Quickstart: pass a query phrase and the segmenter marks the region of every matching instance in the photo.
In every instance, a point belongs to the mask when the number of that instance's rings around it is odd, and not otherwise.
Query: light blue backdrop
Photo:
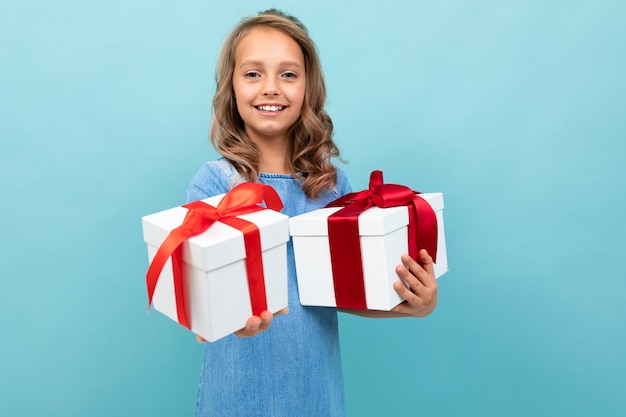
[[[301,17],[319,46],[329,88],[329,107],[354,189],[365,188],[370,170],[383,169],[387,180],[422,190],[445,192],[450,273],[440,280],[440,303],[437,312],[425,320],[370,320],[341,316],[341,333],[348,406],[350,416],[622,416],[626,414],[625,191],[626,3],[619,1],[331,1],[297,2],[127,1],[89,2],[63,0],[5,2],[0,13],[0,256],[2,341],[0,345],[0,416],[187,416],[193,412],[202,348],[190,334],[158,313],[146,314],[144,279],[148,259],[141,235],[140,216],[183,203],[185,186],[202,162],[215,157],[207,141],[215,59],[226,34],[241,17],[274,5]]]

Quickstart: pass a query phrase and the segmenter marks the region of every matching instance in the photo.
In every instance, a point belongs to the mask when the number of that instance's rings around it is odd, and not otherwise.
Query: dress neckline
[[[282,179],[294,179],[296,178],[292,175],[288,174],[284,174],[272,173],[261,172],[258,177],[263,178]]]

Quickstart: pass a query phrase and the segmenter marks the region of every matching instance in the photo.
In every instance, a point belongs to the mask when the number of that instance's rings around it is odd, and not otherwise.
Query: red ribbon
[[[172,257],[172,263],[177,314],[179,323],[190,330],[191,325],[188,317],[184,293],[182,262],[182,244],[191,237],[201,234],[217,221],[227,224],[243,232],[246,255],[246,268],[253,315],[259,315],[267,309],[260,237],[259,229],[255,224],[236,217],[240,215],[256,212],[266,208],[278,211],[282,210],[283,205],[277,193],[271,186],[255,183],[243,183],[236,186],[224,196],[218,205],[214,207],[201,201],[197,201],[184,205],[188,210],[182,225],[171,231],[159,248],[149,267],[146,277],[149,306],[150,307],[156,285],[162,270],[168,258]],[[265,202],[265,208],[260,206],[261,202]]]
[[[414,191],[405,186],[393,184],[383,184],[383,172],[376,170],[371,173],[368,190],[348,194],[330,203],[326,207],[344,207],[328,217],[328,229],[335,296],[337,307],[360,309],[367,309],[363,274],[358,216],[373,205],[383,208],[402,206],[408,206],[409,213],[408,236],[408,254],[414,259],[418,259],[418,251],[425,248],[436,263],[437,251],[437,217],[431,206]]]

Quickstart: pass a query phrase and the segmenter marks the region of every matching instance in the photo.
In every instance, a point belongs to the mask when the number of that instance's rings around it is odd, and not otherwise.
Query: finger
[[[419,252],[420,262],[419,262],[423,269],[428,273],[429,277],[433,280],[435,280],[435,276],[433,259],[432,258],[425,249],[421,249]]]
[[[415,301],[416,297],[417,297],[415,293],[405,286],[402,282],[398,281],[397,281],[393,283],[393,287],[400,297],[410,303]]]
[[[394,283],[394,288],[405,301],[393,308],[392,311],[416,317],[424,317],[431,313],[435,308],[437,304],[437,289],[436,282],[434,287],[426,287],[422,286],[420,291],[413,292],[406,288],[401,282],[398,281]]]
[[[247,321],[245,327],[234,333],[239,337],[251,337],[257,334],[261,325],[261,318],[258,316],[251,316]]]
[[[435,279],[432,258],[428,254],[426,250],[423,249],[418,252],[419,262],[415,261],[408,255],[402,255],[401,260],[405,266],[420,283],[426,286],[432,285]]]
[[[289,309],[290,308],[286,307],[282,309],[275,313],[274,312],[274,317],[281,315],[287,314],[289,313]]]
[[[202,337],[198,335],[195,335],[198,343],[205,343],[208,341]]]
[[[427,295],[438,287],[435,279],[427,276],[417,277],[416,274],[427,275],[427,272],[417,265],[413,265],[415,273],[411,271],[404,264],[396,266],[396,271],[402,282],[399,281],[394,283],[394,287],[400,296],[406,300],[411,304],[419,303],[419,298]],[[409,263],[413,262],[410,257],[406,258],[403,257],[403,262]]]
[[[402,282],[398,282],[398,284],[404,284],[405,290],[409,292],[416,292],[424,286],[417,278],[408,268],[404,263],[404,258],[403,260],[403,264],[397,265],[395,270]]]
[[[267,330],[270,326],[272,321],[273,315],[271,312],[266,310],[267,311],[262,312],[260,316],[261,322],[257,333]]]
[[[288,314],[289,309],[286,307],[273,314],[268,310],[262,312],[260,316],[253,316],[249,318],[244,328],[237,331],[234,334],[239,337],[252,337],[266,330],[270,327],[273,317],[279,315]]]

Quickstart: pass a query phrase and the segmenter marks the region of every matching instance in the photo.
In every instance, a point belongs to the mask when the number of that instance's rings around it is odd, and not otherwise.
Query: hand
[[[437,294],[438,290],[434,270],[432,259],[425,249],[421,249],[418,254],[419,258],[417,262],[407,255],[403,255],[401,259],[403,264],[396,267],[396,271],[399,276],[409,287],[408,289],[402,282],[398,281],[394,283],[394,288],[400,296],[407,300],[395,307],[392,311],[399,313],[416,317],[425,317],[434,311],[438,299]]]
[[[248,320],[245,327],[235,332],[234,334],[239,337],[252,337],[266,330],[270,327],[273,317],[284,314],[288,314],[288,306],[274,314],[269,311],[262,312],[260,316],[251,316]],[[196,338],[199,343],[204,343],[207,341],[199,335],[196,335]]]

